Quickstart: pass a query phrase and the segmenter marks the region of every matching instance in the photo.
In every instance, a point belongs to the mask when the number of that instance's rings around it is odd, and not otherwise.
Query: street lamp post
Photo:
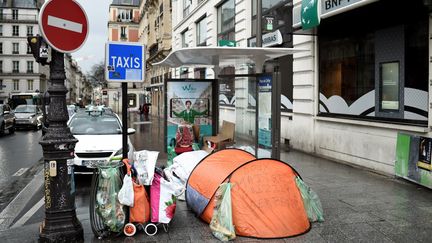
[[[52,49],[52,59],[50,63],[50,76],[51,84],[48,89],[50,100],[48,119],[50,123],[48,128],[40,143],[42,145],[44,158],[44,174],[45,182],[44,186],[45,200],[45,219],[41,226],[41,231],[39,237],[39,242],[82,242],[84,239],[82,226],[76,216],[75,205],[75,195],[71,189],[71,178],[74,174],[66,161],[73,158],[74,149],[77,142],[67,126],[68,114],[66,106],[66,94],[68,91],[64,84],[65,77],[64,64],[64,54]]]

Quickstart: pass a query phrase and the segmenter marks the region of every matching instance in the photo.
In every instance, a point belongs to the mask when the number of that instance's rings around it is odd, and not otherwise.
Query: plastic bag
[[[235,231],[232,219],[231,191],[231,183],[222,183],[219,187],[215,195],[216,203],[210,225],[213,235],[217,238],[222,241],[227,241],[235,239],[236,237]]]
[[[295,180],[296,180],[297,187],[299,188],[303,201],[305,209],[307,213],[308,218],[310,222],[322,222],[324,221],[322,205],[318,196],[310,187],[306,185],[300,177],[296,176]]]
[[[139,185],[135,183],[133,183],[134,197],[134,206],[130,208],[130,222],[140,223],[144,223],[149,221],[150,217],[150,209],[149,198],[147,193],[143,185]]]
[[[118,200],[117,196],[120,189],[121,181],[118,168],[105,168],[100,170],[100,175],[98,183],[97,193],[96,198],[96,211],[101,218],[103,223],[110,231],[115,232],[122,232],[125,221],[125,213],[122,204]]]
[[[134,168],[136,169],[137,173],[137,178],[138,184],[143,185],[151,185],[153,179],[155,166],[159,152],[153,151],[142,150],[134,153]]]
[[[120,203],[126,206],[133,207],[134,205],[134,191],[133,187],[132,180],[131,176],[128,174],[126,174],[123,179],[123,184],[118,194],[118,198]]]
[[[158,223],[163,223],[168,224],[174,216],[175,212],[176,206],[177,195],[182,192],[182,186],[173,181],[168,181],[163,178],[160,174],[156,173],[153,182],[150,188],[151,208],[151,222]]]

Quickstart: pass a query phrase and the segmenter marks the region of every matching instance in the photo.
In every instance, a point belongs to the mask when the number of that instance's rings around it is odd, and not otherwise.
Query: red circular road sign
[[[39,25],[43,36],[50,46],[60,52],[69,53],[76,51],[83,45],[88,35],[88,19],[86,14],[80,4],[72,0],[50,0],[42,6],[39,17]]]

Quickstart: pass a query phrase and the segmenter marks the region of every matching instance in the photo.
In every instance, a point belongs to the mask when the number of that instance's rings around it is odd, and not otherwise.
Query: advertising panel
[[[214,90],[213,86],[216,84],[216,80],[191,80],[183,79],[179,80],[173,79],[166,82],[166,102],[167,106],[166,117],[166,141],[168,153],[174,156],[180,153],[194,150],[202,147],[202,136],[213,136],[214,124],[214,112],[213,105]]]

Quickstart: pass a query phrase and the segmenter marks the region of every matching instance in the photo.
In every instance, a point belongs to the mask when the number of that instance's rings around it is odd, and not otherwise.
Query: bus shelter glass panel
[[[256,77],[236,77],[235,80],[235,112],[236,118],[235,139],[235,147],[241,148],[255,155],[256,153],[256,106],[257,102],[256,87]]]
[[[272,158],[272,74],[264,74],[258,78],[258,139],[258,143],[257,158]]]

